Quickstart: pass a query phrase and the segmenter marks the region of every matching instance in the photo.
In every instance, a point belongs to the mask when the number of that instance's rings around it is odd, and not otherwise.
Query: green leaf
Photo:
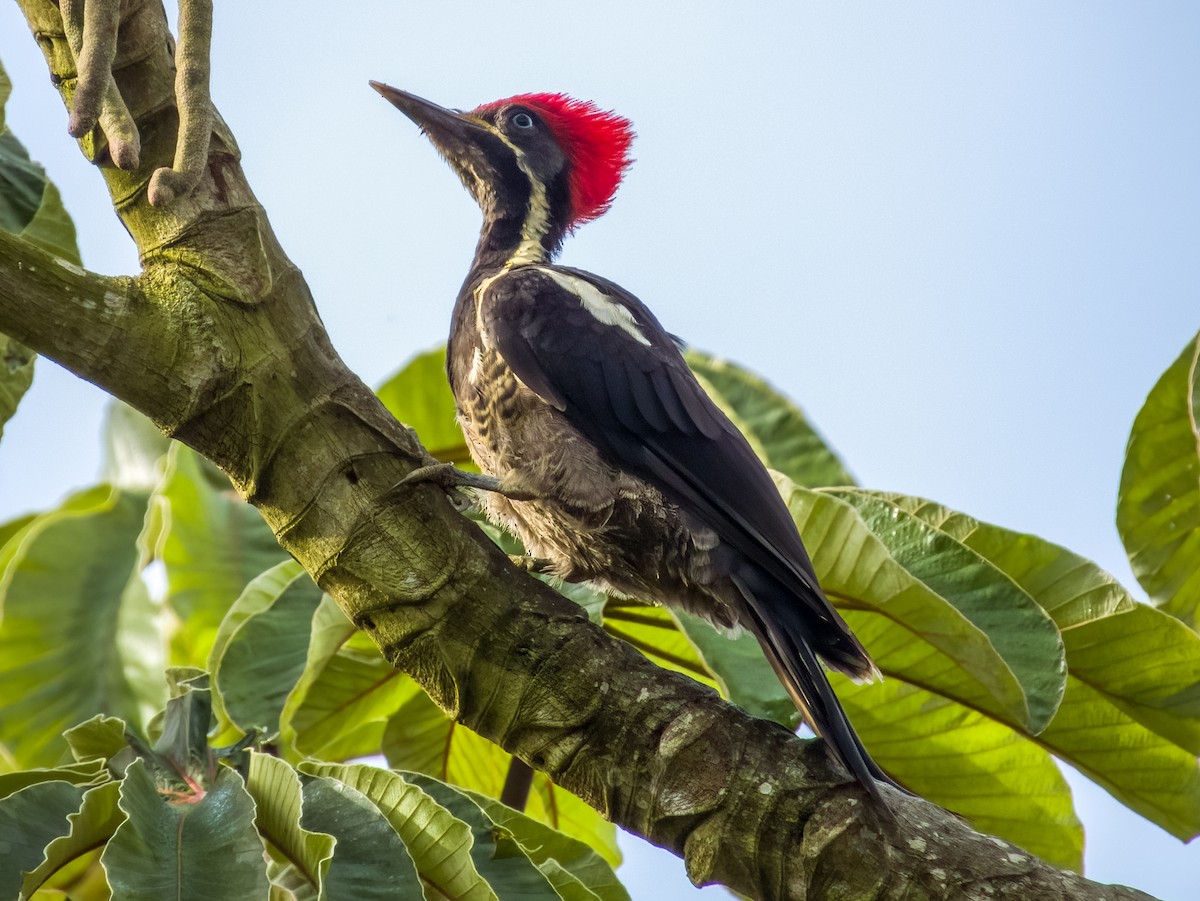
[[[104,459],[102,466],[102,479],[115,487],[149,493],[157,487],[162,477],[166,455],[171,443],[146,416],[116,398],[108,402],[103,429]]]
[[[268,755],[251,752],[246,787],[256,806],[256,825],[261,835],[289,861],[306,883],[316,891],[319,898],[325,898],[327,891],[326,880],[337,841],[331,834],[304,828],[301,824],[303,809],[301,781],[295,770],[284,761]],[[347,855],[343,853],[338,869],[352,868]],[[353,893],[341,895],[335,893],[331,897],[361,897]],[[343,890],[350,887],[342,883]]]
[[[0,801],[32,785],[48,782],[59,781],[82,786],[101,783],[109,779],[102,762],[96,760],[83,763],[70,764],[49,768],[37,768],[20,770],[0,775]]]
[[[1070,788],[1049,753],[1018,731],[978,711],[894,678],[867,686],[856,685],[836,673],[830,679],[861,737],[880,762],[917,793],[967,818],[975,829],[1000,836],[1059,866],[1082,869],[1083,829],[1074,811]]]
[[[26,533],[28,528],[37,518],[37,514],[30,513],[22,515],[0,525],[0,576],[3,576],[4,572],[16,551],[16,541]]]
[[[46,846],[44,860],[24,878],[21,897],[29,897],[60,870],[102,846],[110,839],[125,818],[125,813],[118,808],[120,783],[111,781],[87,790],[83,795],[80,809],[68,815],[69,831],[55,839]]]
[[[0,436],[2,436],[5,423],[13,416],[21,399],[32,384],[36,354],[24,345],[5,335],[0,332]]]
[[[314,615],[324,595],[299,564],[290,560],[279,564],[252,580],[226,616],[218,630],[209,665],[225,716],[244,733],[257,728],[267,740],[278,734],[280,718],[287,698],[304,671]]]
[[[831,494],[853,505],[872,532],[884,541],[891,555],[904,569],[953,605],[986,634],[1021,683],[1029,707],[1029,721],[1018,724],[1035,734],[1041,732],[1056,712],[1064,691],[1067,667],[1064,647],[1058,629],[1046,612],[1000,569],[947,533],[909,512],[908,502],[926,503],[899,495],[884,494],[850,488],[829,490]]]
[[[12,92],[12,83],[5,70],[2,63],[0,63],[0,131],[5,130],[5,112],[4,108]]]
[[[732,411],[734,420],[756,447],[766,465],[781,472],[797,484],[809,487],[856,484],[836,455],[813,428],[801,410],[790,400],[759,377],[728,361],[690,349],[685,356],[688,364],[715,400],[727,413]]]
[[[9,130],[0,131],[0,227],[60,258],[65,266],[78,266],[80,262],[74,225],[64,208],[59,194],[41,166],[31,160],[25,148]]]
[[[496,829],[494,823],[471,797],[439,780],[417,773],[402,773],[403,778],[411,784],[418,786],[458,819],[467,824],[472,833],[471,856],[476,868],[499,898],[517,897],[534,899],[544,898],[557,900],[559,896],[536,865],[506,830]]]
[[[409,783],[399,774],[360,764],[348,765],[306,763],[301,765],[301,772],[335,781],[343,794],[348,789],[365,797],[383,815],[402,841],[422,879],[443,896],[468,901],[497,898],[495,894],[475,868],[470,853],[472,842],[471,830],[420,788]],[[310,783],[304,787],[307,804]],[[339,838],[339,848],[347,843]]]
[[[174,782],[187,782],[177,777],[190,777],[204,788],[208,787],[216,770],[215,756],[209,745],[208,735],[213,724],[211,693],[207,686],[207,677],[202,675],[194,680],[189,680],[173,686],[173,695],[167,704],[161,722],[161,733],[154,745],[155,760]],[[195,791],[189,784],[187,789]]]
[[[254,827],[254,804],[237,772],[223,766],[213,786],[193,803],[171,803],[159,793],[145,762],[139,759],[130,765],[120,786],[120,808],[128,816],[108,843],[101,859],[111,885],[113,901],[161,901],[166,897],[182,901],[222,901],[266,897],[269,888],[261,841]]]
[[[157,553],[167,569],[168,603],[183,623],[173,638],[172,659],[174,663],[202,665],[207,657],[222,619],[252,578],[288,558],[257,511],[237,497],[227,480],[193,451],[176,443],[168,453],[167,471],[155,499],[163,517],[164,530]]]
[[[1158,607],[1200,631],[1200,364],[1200,334],[1196,335],[1154,387],[1135,420],[1129,441],[1118,497],[1117,525],[1136,577]]]
[[[24,873],[38,868],[45,858],[45,848],[55,839],[68,833],[71,828],[66,817],[80,809],[85,791],[70,781],[38,781],[0,799],[0,848],[5,850],[0,856],[0,898],[16,898],[24,880]]]
[[[609,863],[586,843],[573,838],[505,805],[494,799],[469,790],[464,793],[475,801],[499,829],[505,831],[538,866],[562,898],[572,901],[588,901],[594,897],[604,901],[627,901],[629,896]]]
[[[956,538],[1004,571],[1049,613],[1062,633],[1068,667],[1067,689],[1058,713],[1038,741],[1103,786],[1123,803],[1185,840],[1200,833],[1200,773],[1195,756],[1200,750],[1200,637],[1173,617],[1135,601],[1116,580],[1087,559],[1035,536],[1012,532],[912,497],[903,502],[917,515]]]
[[[392,717],[383,738],[383,750],[391,768],[419,772],[490,797],[499,798],[513,758],[506,751],[446,716],[422,691],[413,695]],[[525,814],[559,831],[583,841],[599,853],[614,867],[620,863],[621,855],[616,843],[615,827],[577,797],[553,783],[545,774],[535,772]]]
[[[285,703],[280,719],[281,742],[299,754],[335,760],[378,753],[387,721],[407,699],[423,692],[414,682],[383,659],[375,645],[354,627],[331,599],[324,598],[312,620],[312,632],[304,671]]]
[[[908,572],[852,506],[829,493],[802,488],[777,475],[777,480],[812,558],[819,579],[827,595],[847,614],[859,610],[874,616],[858,617],[855,630],[886,677],[897,677],[974,708],[988,712],[1013,725],[1029,722],[1028,706],[1022,686],[984,632],[935,591]]]
[[[455,403],[447,379],[444,346],[417,355],[386,381],[376,392],[382,402],[395,417],[415,431],[422,444],[433,456],[461,467],[474,468],[463,434],[457,422]]]
[[[307,775],[303,777],[303,828],[332,836],[336,842],[336,852],[329,864],[325,882],[328,897],[389,901],[395,897],[416,898],[423,897],[420,876],[404,843],[386,816],[362,793],[332,778]]]
[[[4,106],[11,91],[11,82],[0,68],[0,227],[60,257],[66,266],[78,265],[80,261],[74,226],[61,201],[61,197],[41,166],[33,162],[22,144],[4,125]],[[0,437],[6,423],[13,415],[21,398],[32,384],[35,355],[30,349],[6,335],[0,334]]]
[[[125,735],[126,725],[120,718],[97,715],[85,722],[66,730],[64,737],[76,761],[108,760],[126,748],[127,744]]]
[[[109,713],[135,723],[143,721],[148,701],[161,684],[161,671],[153,673],[154,687],[141,684],[148,678],[144,655],[155,652],[145,630],[154,633],[154,612],[140,580],[137,540],[145,517],[146,498],[101,486],[70,498],[61,508],[38,517],[21,536],[0,582],[0,599],[4,613],[0,633],[0,738],[25,766],[54,763],[66,749],[60,734],[67,728],[98,713]]]

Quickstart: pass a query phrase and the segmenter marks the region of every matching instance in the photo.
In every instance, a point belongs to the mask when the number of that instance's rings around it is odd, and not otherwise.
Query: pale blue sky
[[[450,307],[474,245],[478,215],[469,197],[412,126],[365,85],[374,77],[459,108],[528,90],[562,90],[616,109],[636,122],[636,162],[610,213],[569,240],[564,260],[619,281],[653,307],[665,325],[694,344],[749,364],[799,401],[865,485],[928,497],[1007,527],[1036,532],[1092,558],[1134,587],[1112,520],[1128,429],[1146,393],[1200,325],[1200,242],[1200,5],[1184,2],[761,4],[750,13],[719,3],[551,4],[234,3],[217,0],[213,95],[240,142],[249,176],[288,252],[307,275],[335,345],[367,382],[377,382],[412,352],[444,339]],[[85,264],[110,274],[134,271],[137,259],[96,178],[65,135],[66,118],[14,3],[0,5],[0,55],[16,85],[8,120],[58,182],[79,225]],[[99,393],[43,363],[34,390],[0,443],[0,518],[52,504],[68,487],[93,480],[98,460]],[[1200,856],[1076,778],[1077,807],[1088,829],[1088,875],[1134,885],[1170,901],[1194,900]],[[631,847],[624,876],[635,898],[691,898],[680,863]]]

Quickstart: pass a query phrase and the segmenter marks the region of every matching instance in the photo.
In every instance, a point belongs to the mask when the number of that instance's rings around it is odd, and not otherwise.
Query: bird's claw
[[[501,491],[499,480],[489,476],[467,472],[458,469],[451,463],[438,461],[420,467],[412,471],[397,483],[395,487],[399,487],[424,482],[435,484],[448,491],[463,488],[469,488],[492,491]]]
[[[517,568],[533,574],[544,575],[552,574],[551,561],[526,555],[509,555],[510,562]]]
[[[466,472],[455,467],[452,463],[437,461],[416,468],[393,486],[393,490],[419,483],[431,483],[441,487],[450,495],[453,504],[456,497],[463,497],[459,492],[463,489],[494,492],[513,500],[533,500],[535,495],[494,477],[482,474]],[[459,509],[465,509],[471,506],[473,502],[467,502]]]

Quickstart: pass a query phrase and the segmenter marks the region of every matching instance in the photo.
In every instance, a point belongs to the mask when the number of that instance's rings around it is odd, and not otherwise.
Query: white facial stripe
[[[489,124],[487,127],[514,153],[518,166],[527,177],[531,186],[529,212],[523,225],[520,245],[505,265],[510,268],[514,266],[541,262],[545,260],[546,254],[541,242],[549,230],[550,208],[544,185],[534,175],[528,164],[525,152],[511,141],[497,128]]]
[[[564,289],[578,297],[583,307],[598,321],[603,324],[618,327],[644,346],[650,346],[651,342],[644,336],[634,316],[628,309],[602,293],[588,281],[552,269],[539,267],[539,271],[549,276]]]
[[[516,252],[508,262],[509,266],[539,262],[545,259],[546,255],[542,240],[549,230],[550,208],[544,185],[535,177],[527,164],[525,154],[518,148],[514,147],[518,165],[528,178],[531,185],[530,209],[522,228],[522,240]]]

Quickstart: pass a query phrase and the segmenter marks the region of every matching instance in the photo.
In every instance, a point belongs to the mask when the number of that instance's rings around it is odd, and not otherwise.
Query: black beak
[[[482,121],[470,115],[448,109],[412,94],[376,81],[369,81],[371,87],[420,127],[422,131],[443,154],[452,160],[472,155],[470,151],[478,147],[484,135],[491,135]]]

